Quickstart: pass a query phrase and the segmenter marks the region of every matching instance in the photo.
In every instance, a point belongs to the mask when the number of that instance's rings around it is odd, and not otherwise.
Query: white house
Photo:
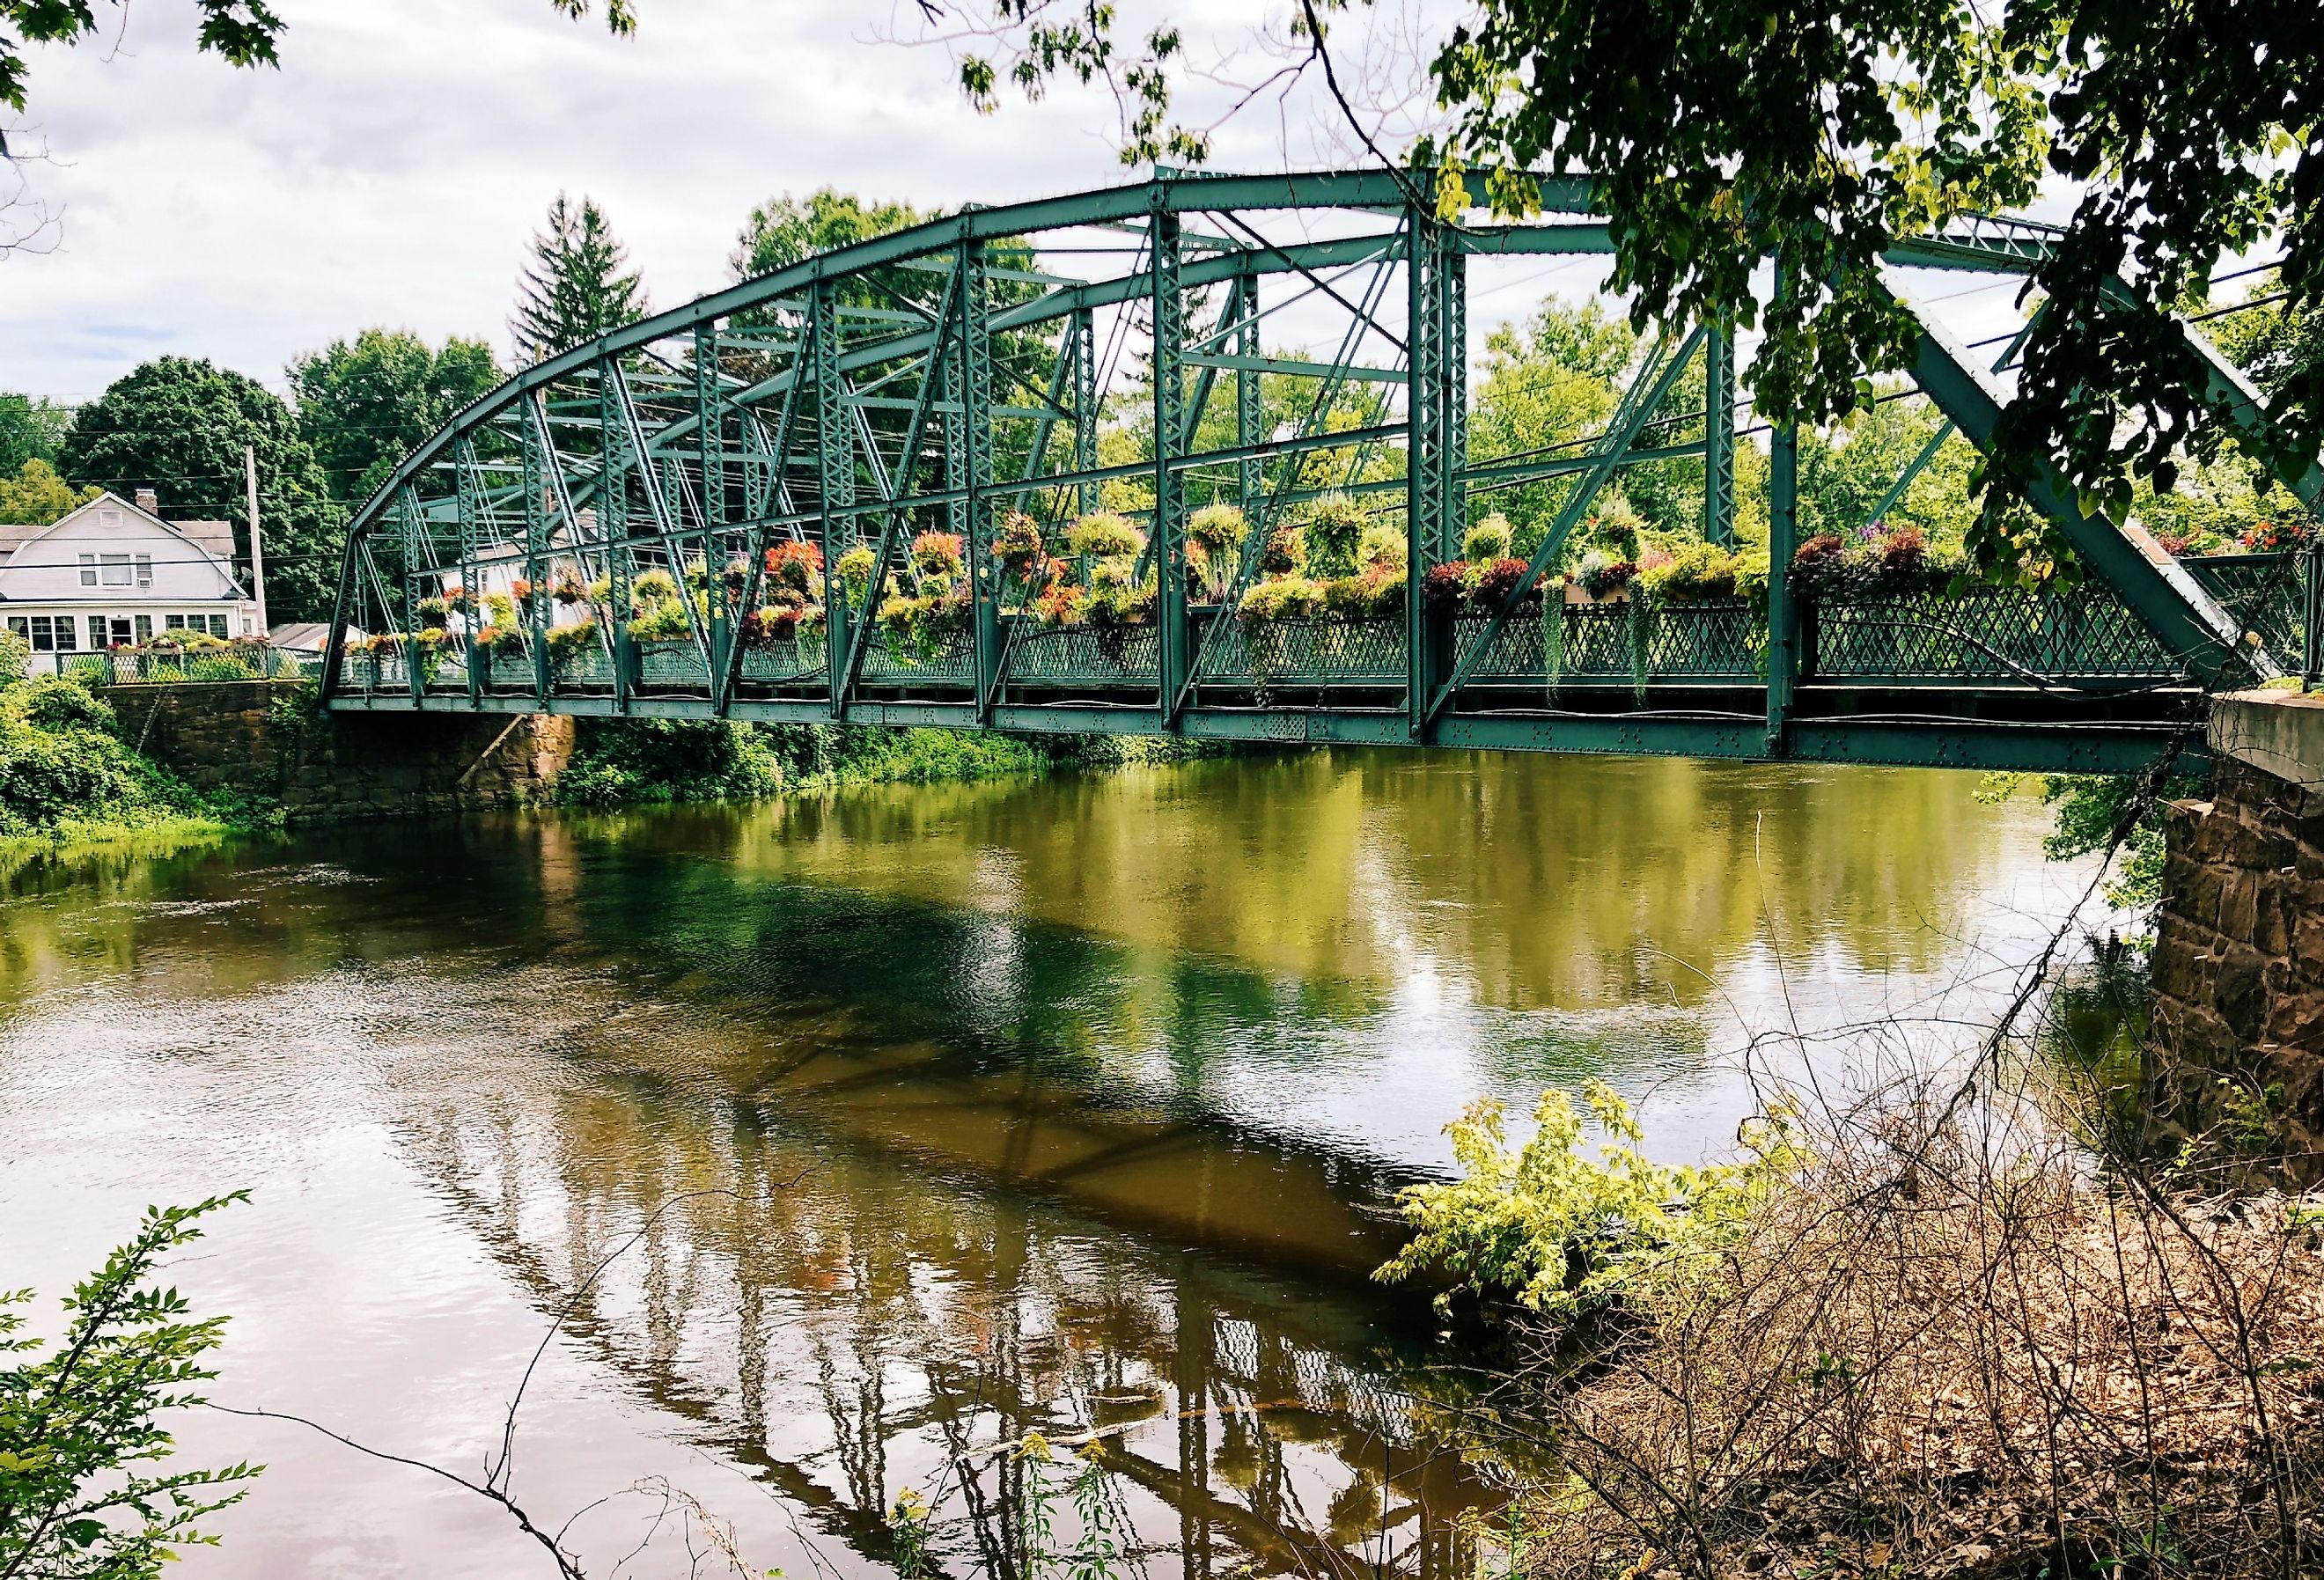
[[[145,642],[169,630],[193,629],[224,639],[254,633],[256,605],[233,573],[233,525],[222,521],[168,522],[160,518],[153,492],[141,489],[134,505],[107,492],[45,528],[0,525],[0,622],[31,643],[34,672],[54,671],[76,654]]]

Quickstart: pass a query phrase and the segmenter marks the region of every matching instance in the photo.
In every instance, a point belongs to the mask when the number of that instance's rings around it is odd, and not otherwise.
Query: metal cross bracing
[[[1601,432],[1536,453],[1480,454],[1470,432],[1471,268],[1612,253],[1585,178],[1544,178],[1536,220],[1449,224],[1397,172],[1180,177],[962,214],[817,256],[579,346],[520,374],[430,437],[356,514],[343,564],[324,700],[339,711],[530,711],[1334,742],[2101,771],[2135,768],[2199,713],[2207,687],[2315,664],[2314,556],[2288,557],[2264,577],[2177,563],[2139,533],[2081,513],[2074,490],[2045,470],[2027,495],[2073,545],[2087,576],[2076,590],[1817,600],[1794,582],[1797,431],[1767,435],[1769,572],[1763,599],[1659,605],[1567,603],[1554,572],[1600,491],[1642,463],[1702,460],[1706,540],[1732,542],[1738,523],[1736,343],[1727,325],[1676,326],[1652,338]],[[1403,537],[1402,599],[1250,624],[1239,611],[1287,516],[1323,494],[1347,494]],[[1504,489],[1546,483],[1561,492],[1517,581],[1492,598],[1439,607],[1424,590]],[[1924,315],[1913,382],[1958,434],[1984,448],[2009,397],[2006,380]],[[2029,222],[1974,217],[1891,248],[1891,266],[2022,274],[2045,256],[2053,233]],[[2249,385],[2190,328],[2214,410],[2311,505],[2324,492],[2324,468],[2285,455]],[[1134,563],[1070,550],[1073,523],[1103,508],[1143,535]],[[1229,540],[1195,541],[1189,525],[1213,504],[1241,512]],[[1935,451],[1934,440],[1888,491],[1885,512]],[[1060,614],[1059,585],[1082,589],[1079,617]]]

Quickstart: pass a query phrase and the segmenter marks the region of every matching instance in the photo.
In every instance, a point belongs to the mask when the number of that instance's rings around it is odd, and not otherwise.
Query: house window
[[[178,631],[185,628],[188,617],[180,614],[171,614],[164,616],[164,631]]]
[[[152,634],[152,616],[148,614],[136,614],[134,618],[135,641],[141,644],[150,642]]]
[[[6,619],[6,627],[14,634],[29,642],[29,617],[11,616]]]
[[[136,584],[142,588],[150,588],[152,585],[152,562],[151,555],[140,554],[135,557]]]
[[[104,554],[99,557],[102,585],[106,587],[124,587],[131,586],[133,579],[132,556],[125,554]]]
[[[211,635],[222,640],[228,636],[228,617],[222,614],[213,614],[207,616],[208,631]]]
[[[46,615],[30,616],[30,642],[32,651],[38,652],[52,652],[55,649],[52,617]]]
[[[93,587],[99,585],[97,558],[94,553],[85,553],[78,556],[78,583],[81,587]]]
[[[92,614],[87,617],[88,645],[91,651],[103,651],[108,646],[106,616]]]
[[[115,615],[109,617],[107,624],[106,646],[126,645],[132,642],[132,624],[127,616]]]

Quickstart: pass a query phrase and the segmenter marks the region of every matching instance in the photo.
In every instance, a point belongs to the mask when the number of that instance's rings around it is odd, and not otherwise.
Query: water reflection
[[[57,1284],[98,1257],[133,1204],[251,1183],[261,1201],[187,1277],[240,1320],[226,1383],[450,1459],[475,1452],[549,1315],[579,1301],[540,1394],[526,1485],[559,1515],[626,1483],[675,1442],[678,1480],[739,1472],[778,1497],[718,1503],[768,1562],[871,1571],[888,1555],[887,1510],[906,1485],[936,1491],[946,1571],[1026,1572],[1021,1438],[1093,1434],[1122,1539],[1160,1572],[1466,1571],[1458,1516],[1480,1496],[1436,1433],[1451,1384],[1428,1368],[1423,1313],[1366,1279],[1397,1241],[1393,1191],[1442,1164],[1441,1124],[1471,1096],[1602,1075],[1647,1102],[1670,1145],[1694,1151],[1730,1130],[1741,1095],[1716,1050],[1756,1012],[1850,1017],[1884,994],[1941,992],[2048,904],[2034,811],[1977,808],[1960,777],[1632,762],[1324,753],[1035,783],[898,789],[761,807],[351,829],[0,878],[0,1284]],[[503,1573],[470,1512],[279,1442],[269,1484],[195,1574]],[[616,1504],[576,1529],[602,1569],[627,1548]],[[374,1559],[344,1558],[345,1528],[370,1518]]]

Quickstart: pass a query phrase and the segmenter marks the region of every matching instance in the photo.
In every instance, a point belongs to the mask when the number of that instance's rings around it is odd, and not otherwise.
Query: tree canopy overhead
[[[2324,300],[2324,16],[2313,0],[2206,5],[2148,0],[1480,0],[1435,44],[1430,69],[1447,122],[1411,152],[1416,164],[1480,174],[1496,210],[1526,211],[1533,170],[1590,171],[1614,236],[1614,287],[1630,293],[1637,320],[1729,322],[1765,332],[1749,383],[1760,414],[1817,422],[1849,416],[1870,398],[1872,375],[1910,368],[1914,328],[1879,262],[1891,238],[1932,233],[1969,212],[2010,210],[2062,189],[2073,213],[2030,286],[2051,304],[2027,339],[1987,501],[1997,507],[2044,456],[2117,517],[2128,505],[2134,472],[2168,489],[2183,454],[2216,446],[2200,367],[2169,314],[2206,295],[2219,258],[2280,249],[2289,311],[2313,312]],[[984,108],[1007,84],[1036,97],[1058,78],[1110,81],[1122,105],[1123,157],[1203,159],[1209,137],[1179,123],[1171,93],[1187,49],[1173,24],[1130,38],[1112,8],[1071,0],[1001,0],[961,64],[963,88]],[[2310,362],[2278,380],[2273,411],[2285,440],[2276,463],[2311,461],[2324,435],[2324,369]],[[1360,0],[1298,0],[1295,25],[1327,71],[1329,24]],[[923,0],[932,21],[964,19],[963,0]],[[1447,217],[1462,210],[1443,183]]]

